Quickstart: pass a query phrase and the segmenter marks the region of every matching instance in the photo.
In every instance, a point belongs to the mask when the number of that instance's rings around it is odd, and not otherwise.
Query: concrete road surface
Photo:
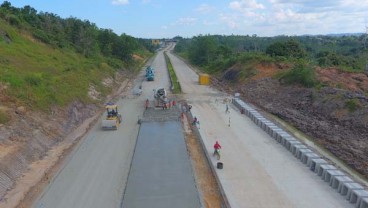
[[[184,138],[180,121],[169,121],[165,122],[144,122],[141,126],[126,189],[122,205],[123,208],[143,208],[147,207],[152,208],[163,208],[167,207],[184,208],[200,208],[201,206],[197,189],[195,183],[191,165],[186,147]]]
[[[248,118],[241,114],[230,105],[230,113],[225,113],[226,105],[223,101],[227,96],[209,87],[198,85],[198,76],[182,61],[170,53],[170,58],[178,77],[188,102],[193,105],[192,112],[200,121],[200,132],[209,153],[213,153],[213,145],[217,139],[222,146],[222,156],[221,161],[224,165],[224,169],[216,171],[232,208],[323,208],[343,208],[352,207],[347,201],[312,172],[308,168],[295,158],[273,139],[272,139]],[[212,157],[212,163],[216,164],[216,160]]]
[[[139,79],[135,84],[134,89],[131,90],[124,99],[119,99],[117,103],[119,112],[122,114],[122,124],[118,130],[114,131],[101,131],[101,118],[86,136],[79,148],[67,159],[69,160],[65,166],[46,189],[38,201],[32,206],[39,208],[116,208],[120,207],[124,189],[126,183],[139,128],[137,122],[143,113],[145,99],[153,97],[153,89],[160,87],[169,87],[168,75],[163,54],[159,52],[153,61],[152,66],[155,70],[156,74],[154,82],[143,81],[142,86],[143,93],[140,97],[132,96],[133,91],[139,87]],[[145,77],[141,73],[140,78]]]

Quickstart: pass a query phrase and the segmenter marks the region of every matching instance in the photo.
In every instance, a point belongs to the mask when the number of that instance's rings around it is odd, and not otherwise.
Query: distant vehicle
[[[146,77],[147,81],[154,81],[154,69],[150,66],[149,65],[146,69]]]
[[[105,107],[107,114],[106,119],[102,120],[102,128],[106,130],[117,130],[119,125],[121,124],[122,118],[121,116],[118,112],[117,105],[116,105],[112,103],[107,103]]]

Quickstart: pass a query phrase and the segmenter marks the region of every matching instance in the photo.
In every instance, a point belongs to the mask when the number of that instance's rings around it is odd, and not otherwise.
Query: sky
[[[139,38],[171,38],[178,35],[187,38],[200,35],[255,35],[263,37],[267,36],[288,35],[355,33],[368,32],[368,0],[207,0],[86,0],[8,0],[14,7],[21,7],[29,5],[37,10],[56,14],[63,18],[74,17],[95,23],[100,28],[112,29],[117,34],[124,33]]]

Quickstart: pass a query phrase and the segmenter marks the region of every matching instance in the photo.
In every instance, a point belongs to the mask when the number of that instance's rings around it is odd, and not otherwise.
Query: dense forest
[[[348,36],[280,36],[274,37],[238,36],[201,35],[188,39],[178,38],[178,43],[175,49],[176,52],[189,59],[191,63],[201,67],[206,71],[210,73],[222,72],[237,63],[247,64],[264,62],[285,63],[294,65],[300,73],[300,69],[311,76],[312,71],[316,66],[325,67],[335,67],[343,71],[356,72],[364,71],[368,60],[368,46],[367,35]]]
[[[4,1],[0,6],[0,96],[0,101],[16,103],[26,106],[31,109],[48,109],[52,106],[66,105],[76,100],[87,103],[92,102],[103,102],[104,96],[111,94],[112,87],[102,83],[102,79],[109,78],[114,79],[116,72],[128,74],[135,72],[146,58],[150,56],[155,49],[151,44],[151,39],[138,39],[125,34],[118,35],[110,29],[102,29],[87,20],[81,20],[73,17],[67,18],[62,18],[55,14],[44,12],[39,12],[30,6],[19,8],[13,7],[10,2]],[[87,93],[91,90],[97,90],[100,100],[91,100]]]

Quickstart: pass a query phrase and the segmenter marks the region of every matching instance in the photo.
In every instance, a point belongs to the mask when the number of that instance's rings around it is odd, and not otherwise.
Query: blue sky
[[[171,38],[177,35],[184,37],[192,37],[200,34],[241,35],[251,35],[255,34],[259,36],[292,35],[315,34],[346,33],[365,32],[368,25],[368,0],[207,0],[188,0],[184,1],[166,0],[56,0],[49,1],[40,0],[10,0],[12,5],[18,7],[29,5],[39,11],[50,12],[66,18],[71,16],[96,23],[98,27],[111,29],[118,34],[125,33],[134,37],[147,38]]]

